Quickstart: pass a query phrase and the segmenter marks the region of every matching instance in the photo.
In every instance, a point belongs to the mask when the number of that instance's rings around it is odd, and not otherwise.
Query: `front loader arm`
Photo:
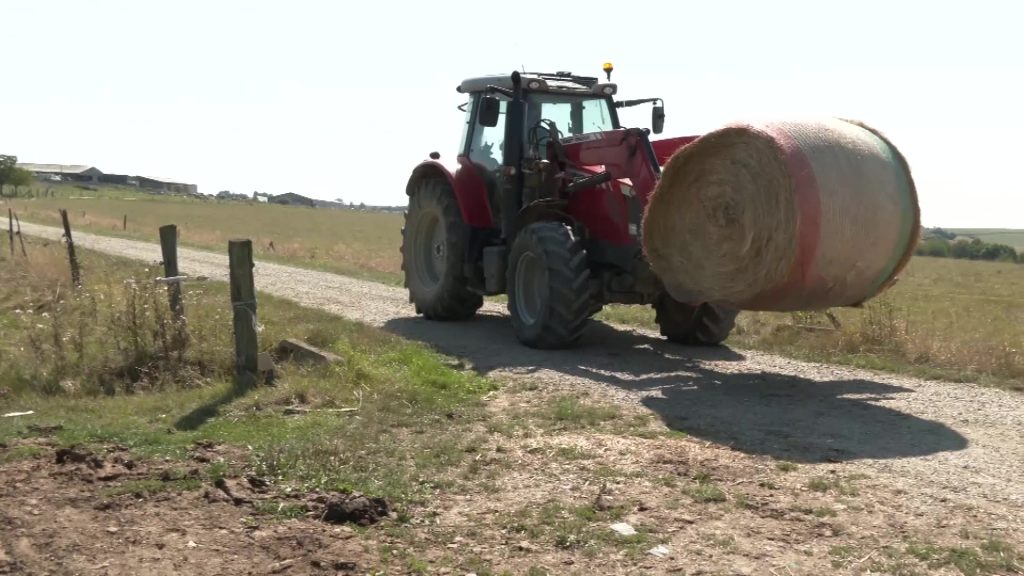
[[[646,133],[639,129],[603,131],[561,140],[566,173],[583,173],[588,176],[577,178],[566,185],[563,191],[568,198],[570,214],[584,225],[593,239],[626,249],[623,266],[628,265],[639,244],[644,209],[660,178],[660,169]]]
[[[646,133],[639,129],[626,129],[587,134],[562,140],[565,157],[568,162],[582,169],[594,168],[603,169],[612,180],[629,180],[627,184],[641,205],[645,206],[660,177],[660,167],[656,156]]]

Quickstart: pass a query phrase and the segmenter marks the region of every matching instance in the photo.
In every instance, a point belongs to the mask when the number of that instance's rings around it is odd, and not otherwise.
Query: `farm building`
[[[269,198],[269,202],[271,203],[287,205],[294,205],[316,207],[316,201],[310,198],[290,192],[285,194],[275,195]]]
[[[17,166],[34,174],[37,178],[47,180],[56,180],[84,182],[98,182],[103,173],[96,167],[81,165],[44,164],[26,163],[18,163]]]
[[[163,192],[194,195],[198,193],[197,185],[185,183],[163,178],[138,176],[136,179],[139,187]]]
[[[99,176],[99,182],[103,183],[132,186],[138,186],[137,177],[124,174],[103,174]]]

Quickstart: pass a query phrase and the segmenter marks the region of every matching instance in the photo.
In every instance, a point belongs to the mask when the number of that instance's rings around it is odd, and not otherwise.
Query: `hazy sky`
[[[1013,2],[782,1],[604,2],[519,1],[511,15],[497,2],[361,2],[93,1],[0,0],[0,111],[0,153],[17,154],[22,161],[91,164],[104,171],[164,176],[197,183],[203,192],[297,192],[321,198],[380,204],[405,204],[404,187],[409,171],[433,149],[452,157],[462,129],[461,97],[453,89],[463,77],[520,69],[599,74],[602,62],[613,61],[621,98],[656,96],[666,99],[666,135],[698,134],[735,119],[807,116],[840,116],[860,119],[886,132],[907,156],[918,183],[925,225],[1024,228],[1024,152],[1020,144],[1024,123],[1024,4]],[[649,108],[642,107],[623,119],[647,127]]]

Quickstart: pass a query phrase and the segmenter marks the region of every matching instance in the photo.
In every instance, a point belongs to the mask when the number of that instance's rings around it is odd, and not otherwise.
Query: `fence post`
[[[123,228],[121,229],[126,230],[127,228],[127,214],[124,214],[123,219]]]
[[[185,332],[185,313],[182,298],[181,280],[179,276],[179,271],[177,253],[177,247],[178,233],[176,225],[171,224],[159,227],[159,234],[163,260],[164,277],[170,279],[168,286],[169,303],[176,332],[176,337],[181,351],[187,339]]]
[[[177,254],[177,226],[172,224],[159,227],[159,233],[165,278],[177,278],[179,274]],[[170,309],[176,320],[184,319],[184,311],[181,296],[181,286],[180,281],[168,282]]]
[[[252,240],[229,240],[230,291],[233,310],[233,318],[235,347],[236,382],[242,386],[254,386],[257,380],[258,368],[258,345],[256,329],[257,319],[256,300],[253,273]]]
[[[71,270],[72,280],[73,286],[77,288],[81,286],[80,274],[78,261],[74,250],[74,246],[71,229],[66,209],[60,209],[64,231],[64,235],[67,242],[67,247]]]
[[[20,226],[20,220],[15,212],[14,216],[17,229],[16,234],[19,240],[23,257],[27,259],[27,252],[25,246],[23,237]]]
[[[9,238],[11,259],[13,260],[15,253],[14,231],[13,214],[12,210],[10,207],[8,210],[9,222],[8,224]]]

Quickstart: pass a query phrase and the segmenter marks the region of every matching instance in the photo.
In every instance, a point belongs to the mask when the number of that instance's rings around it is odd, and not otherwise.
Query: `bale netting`
[[[862,123],[831,118],[823,121],[728,125],[703,136],[676,152],[665,164],[662,177],[646,208],[643,225],[644,249],[652,267],[674,299],[689,302],[709,301],[748,310],[791,311],[858,305],[888,289],[911,258],[920,233],[920,213],[915,185],[904,157],[884,135]]]

